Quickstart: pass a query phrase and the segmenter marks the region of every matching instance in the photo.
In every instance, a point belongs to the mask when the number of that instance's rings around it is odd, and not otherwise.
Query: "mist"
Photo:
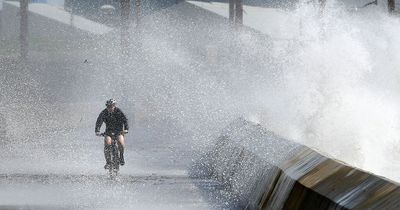
[[[138,159],[136,168],[127,168],[126,173],[149,174],[167,170],[160,165],[166,164],[175,173],[181,174],[196,157],[214,142],[222,128],[235,119],[242,117],[262,125],[280,136],[302,143],[328,155],[352,165],[398,181],[399,159],[399,102],[400,26],[398,17],[389,15],[386,8],[373,6],[351,11],[346,3],[339,1],[329,1],[322,13],[317,4],[300,1],[295,7],[278,9],[288,16],[281,28],[291,36],[281,40],[249,27],[237,28],[231,26],[227,20],[215,14],[200,10],[185,2],[144,16],[139,24],[132,22],[129,26],[128,55],[121,55],[121,30],[116,26],[111,32],[99,35],[80,31],[73,27],[34,17],[30,25],[30,35],[36,41],[31,43],[28,62],[22,62],[17,58],[18,47],[15,29],[2,32],[1,52],[7,55],[1,57],[0,109],[6,137],[2,142],[2,173],[19,173],[100,174],[103,162],[102,141],[94,136],[94,123],[98,114],[104,107],[105,100],[115,98],[128,116],[134,130],[129,137],[132,162]],[[165,156],[154,161],[137,148],[158,148],[159,144],[166,146]],[[14,27],[16,22],[3,22],[2,27]],[[147,170],[146,160],[156,164]],[[54,23],[57,27],[45,27]],[[187,11],[196,11],[189,15]]]

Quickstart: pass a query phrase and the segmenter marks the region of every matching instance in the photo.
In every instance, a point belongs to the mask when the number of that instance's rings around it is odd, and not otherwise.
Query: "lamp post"
[[[130,10],[130,0],[121,0],[121,50],[122,56],[123,61],[127,61],[126,60],[129,56],[130,43],[129,40],[129,28]]]
[[[318,0],[319,6],[319,12],[321,17],[323,14],[324,8],[325,10],[326,0]]]
[[[395,9],[395,0],[388,0],[388,7],[389,13],[393,13]]]
[[[20,48],[21,58],[25,61],[28,55],[28,1],[30,0],[20,0],[20,32],[19,36],[20,40]]]
[[[236,27],[242,25],[243,23],[243,0],[229,0],[229,19],[230,23],[235,25]]]
[[[135,10],[134,8],[135,14],[135,29],[134,27],[135,33],[135,49],[137,54],[135,55],[139,56],[141,55],[142,45],[141,47],[142,39],[142,35],[143,37],[141,24],[142,10],[142,0],[135,0]]]
[[[135,17],[136,25],[139,25],[140,24],[141,12],[142,12],[141,9],[141,0],[136,0],[135,3]]]
[[[235,25],[238,26],[242,25],[243,23],[243,0],[236,0],[235,17]]]
[[[2,27],[2,16],[3,4],[3,0],[0,0],[0,35],[1,37]]]
[[[230,23],[234,23],[235,9],[234,10],[235,6],[235,0],[229,0],[229,19]]]

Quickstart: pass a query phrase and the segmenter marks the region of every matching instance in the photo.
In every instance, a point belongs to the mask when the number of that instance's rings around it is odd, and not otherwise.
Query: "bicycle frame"
[[[107,151],[112,154],[110,154],[111,160],[111,164],[109,168],[109,174],[111,179],[115,178],[117,176],[119,169],[119,151],[117,142],[118,136],[121,134],[112,133],[109,135],[105,133],[102,133],[101,136],[110,136],[112,140],[111,145],[111,149]]]

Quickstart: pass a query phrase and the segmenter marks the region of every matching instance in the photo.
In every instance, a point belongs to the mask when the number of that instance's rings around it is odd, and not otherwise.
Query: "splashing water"
[[[243,30],[235,37],[224,20],[219,22],[214,18],[203,13],[189,15],[184,11],[190,8],[181,4],[143,19],[143,33],[142,46],[143,50],[140,54],[132,47],[131,61],[124,65],[119,63],[120,43],[118,30],[100,38],[69,37],[67,41],[76,41],[80,52],[68,60],[68,68],[63,69],[50,62],[59,59],[63,65],[64,52],[54,54],[54,58],[46,60],[37,68],[62,69],[48,77],[64,75],[71,80],[64,92],[61,83],[54,82],[54,87],[43,88],[36,80],[50,80],[32,71],[17,78],[28,82],[26,93],[21,96],[25,100],[18,111],[9,105],[14,114],[8,117],[8,132],[17,137],[27,130],[16,128],[32,127],[32,134],[41,129],[37,124],[45,122],[43,127],[63,127],[68,125],[55,125],[60,120],[71,116],[54,117],[54,123],[30,114],[39,112],[31,107],[41,110],[52,107],[45,104],[46,92],[57,95],[59,91],[71,98],[66,102],[89,101],[102,105],[104,98],[115,97],[123,104],[135,103],[134,107],[127,106],[125,110],[155,120],[172,119],[177,130],[189,140],[188,145],[194,148],[200,147],[231,120],[244,115],[282,136],[299,141],[351,164],[400,181],[399,145],[399,77],[397,69],[400,63],[400,26],[398,17],[388,15],[385,8],[369,7],[352,13],[340,1],[328,1],[326,8],[322,13],[316,4],[300,3],[294,11],[288,12],[288,26],[292,31],[290,40],[273,40]],[[88,109],[79,112],[85,117],[71,120],[74,129],[91,129],[98,110]],[[207,44],[219,54],[216,64],[210,64],[203,52],[193,53],[202,50]],[[11,84],[4,88],[4,99],[17,98]],[[116,75],[121,79],[119,84],[103,82]],[[58,113],[69,115],[66,110],[55,104]],[[89,58],[89,64],[82,64],[82,58]],[[203,34],[198,38],[192,34]],[[217,41],[215,37],[226,37]]]
[[[399,160],[400,127],[399,116],[399,77],[398,69],[400,65],[399,55],[400,45],[400,38],[398,34],[400,30],[398,17],[388,15],[385,9],[377,7],[369,8],[356,12],[349,12],[344,5],[337,1],[329,1],[322,15],[316,4],[300,4],[293,14],[294,19],[299,20],[299,32],[295,39],[295,43],[283,48],[283,52],[279,56],[278,67],[281,71],[280,80],[275,87],[256,91],[255,97],[260,97],[263,102],[263,111],[257,115],[256,119],[281,135],[298,140],[308,145],[353,165],[396,180],[400,180],[396,172],[400,169]]]

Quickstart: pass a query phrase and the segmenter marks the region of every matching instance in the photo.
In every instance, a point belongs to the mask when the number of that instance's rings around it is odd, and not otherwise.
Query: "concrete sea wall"
[[[214,145],[203,158],[201,170],[210,177],[222,183],[240,205],[247,209],[385,209],[400,209],[400,193],[399,184],[389,180],[347,165],[339,161],[325,156],[307,147],[285,139],[278,136],[260,126],[239,118],[226,127]]]

